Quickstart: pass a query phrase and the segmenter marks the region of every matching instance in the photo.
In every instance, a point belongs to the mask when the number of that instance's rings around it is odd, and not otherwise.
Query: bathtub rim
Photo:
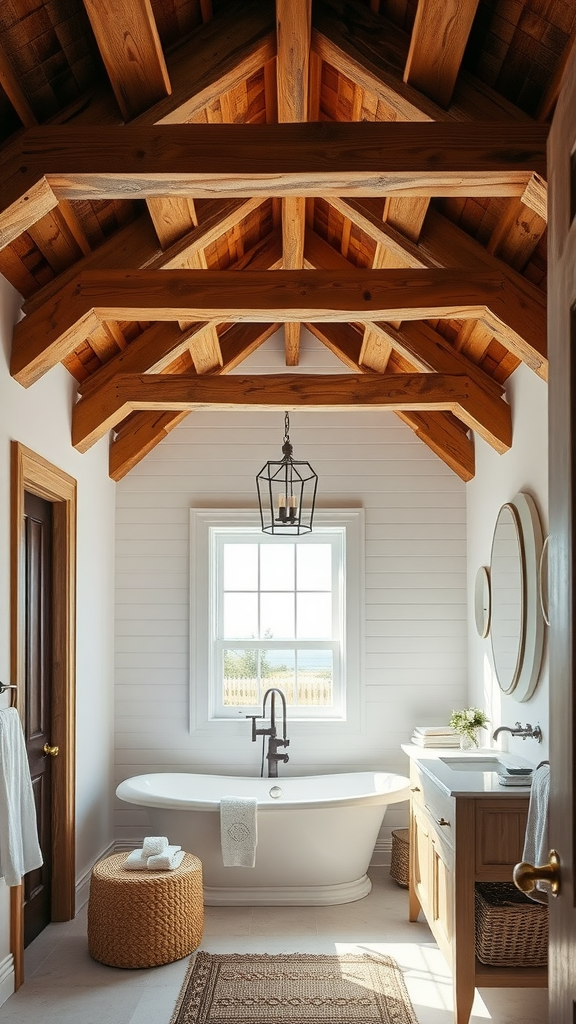
[[[132,805],[187,811],[219,812],[221,799],[225,795],[233,795],[233,784],[236,779],[261,781],[260,776],[234,776],[192,772],[153,772],[130,777],[119,784],[115,790],[117,798]],[[388,791],[359,794],[324,796],[315,799],[301,799],[283,800],[269,797],[265,800],[258,799],[258,813],[354,806],[385,805],[401,802],[409,799],[410,778],[393,772],[375,771],[365,771],[303,776],[297,776],[275,779],[264,779],[272,788],[295,779],[308,781],[334,779],[345,777],[366,775],[370,776],[384,775],[399,782]],[[139,789],[133,784],[170,775],[180,777],[191,777],[199,779],[212,779],[216,778],[229,780],[231,784],[229,791],[214,799],[191,799],[187,797],[167,797]]]

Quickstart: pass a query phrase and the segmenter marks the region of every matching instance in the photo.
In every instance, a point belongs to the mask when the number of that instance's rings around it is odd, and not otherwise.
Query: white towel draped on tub
[[[540,764],[533,773],[522,860],[537,865],[547,864],[549,855],[548,834],[548,811],[550,780],[550,768],[548,762]],[[548,903],[548,887],[545,882],[537,881],[536,886],[529,895],[535,902]]]
[[[41,866],[43,859],[38,840],[35,805],[26,749],[19,714],[15,708],[0,710],[0,875],[4,877],[7,886],[19,885],[24,874]]]
[[[256,816],[257,802],[256,798],[230,796],[221,798],[220,805],[221,847],[224,866],[254,867],[257,842],[257,821]]]

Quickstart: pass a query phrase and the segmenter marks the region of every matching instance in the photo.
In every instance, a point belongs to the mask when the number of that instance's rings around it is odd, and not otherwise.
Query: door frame
[[[23,719],[25,714],[24,620],[25,610],[24,521],[24,492],[29,491],[53,504],[52,703],[51,742],[61,748],[52,768],[53,863],[51,896],[53,921],[67,921],[75,917],[75,774],[76,632],[76,528],[77,484],[75,479],[17,441],[11,441],[11,511],[10,544],[11,601],[10,642],[11,678],[16,685],[14,704]],[[10,940],[14,961],[15,989],[19,988],[24,979],[23,885],[11,887]]]

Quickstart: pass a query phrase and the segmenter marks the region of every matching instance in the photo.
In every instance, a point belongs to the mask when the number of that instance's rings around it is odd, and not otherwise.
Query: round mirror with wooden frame
[[[541,666],[543,649],[544,623],[540,606],[538,581],[542,544],[542,531],[535,503],[529,495],[520,492],[513,500],[503,505],[498,515],[493,537],[490,569],[491,619],[490,632],[495,673],[501,690],[520,702],[529,701],[537,684]]]

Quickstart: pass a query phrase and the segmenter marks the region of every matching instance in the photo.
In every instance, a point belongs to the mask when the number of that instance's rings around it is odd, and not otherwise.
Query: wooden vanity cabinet
[[[411,758],[411,789],[409,899],[409,919],[415,922],[421,909],[434,936],[452,969],[454,986],[455,1024],[468,1024],[476,987],[545,987],[547,983],[547,968],[502,968],[483,965],[475,956],[475,915],[474,886],[476,881],[511,881],[513,867],[521,859],[528,806],[528,795],[489,793],[480,795],[450,796],[422,769],[417,759]]]

